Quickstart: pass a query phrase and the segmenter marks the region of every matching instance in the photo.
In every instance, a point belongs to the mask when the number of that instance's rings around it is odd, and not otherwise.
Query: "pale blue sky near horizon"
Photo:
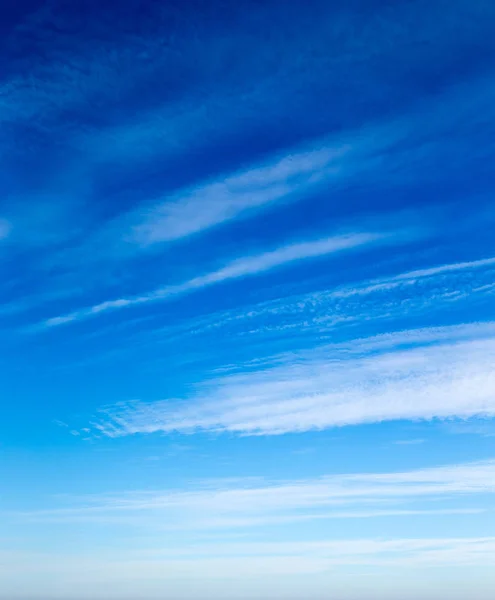
[[[495,144],[495,3],[481,0],[305,2],[276,0],[227,2],[22,0],[5,6],[0,27],[0,321],[2,348],[0,355],[0,600],[315,599],[324,600],[492,599],[495,586],[495,265],[493,168]]]

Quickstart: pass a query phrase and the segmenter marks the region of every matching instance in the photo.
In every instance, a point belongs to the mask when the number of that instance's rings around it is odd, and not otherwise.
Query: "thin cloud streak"
[[[147,246],[161,242],[173,241],[207,229],[213,226],[233,219],[249,209],[254,209],[280,200],[297,192],[299,196],[304,190],[331,175],[338,175],[343,168],[339,161],[351,150],[350,144],[336,147],[290,154],[270,164],[242,172],[219,181],[204,185],[187,192],[182,192],[149,210],[137,225],[133,226],[130,240],[140,245]]]
[[[348,425],[406,419],[410,420],[460,417],[495,416],[495,338],[483,334],[472,339],[447,340],[442,338],[440,327],[438,342],[434,343],[432,338],[406,349],[400,347],[404,334],[391,335],[382,351],[373,351],[372,346],[363,356],[362,340],[357,340],[350,353],[328,346],[302,355],[297,359],[292,355],[272,360],[277,366],[262,367],[247,374],[225,376],[205,382],[198,387],[193,397],[179,401],[164,400],[151,403],[133,402],[108,408],[96,426],[101,433],[112,438],[139,433],[170,432],[192,433],[198,431],[233,432],[244,435],[271,435]]]
[[[412,566],[416,564],[415,557],[425,559],[429,556],[435,562],[448,559],[452,550],[462,549],[469,552],[458,557],[463,559],[469,557],[472,561],[480,552],[480,558],[487,559],[488,555],[495,556],[495,538],[491,537],[465,538],[407,538],[385,539],[330,540],[275,542],[265,542],[211,544],[194,547],[191,551],[185,548],[182,554],[204,555],[209,554],[216,554],[215,549],[222,549],[227,557],[229,553],[263,557],[276,555],[287,556],[296,555],[307,556],[309,552],[313,556],[320,555],[328,557],[333,556],[336,560],[336,564],[353,564],[352,558],[357,557],[357,564],[375,564],[395,562],[391,554],[403,554],[396,564],[408,564]],[[163,550],[157,554],[164,557],[172,554],[174,550]],[[363,562],[358,559],[361,554]],[[410,552],[414,556],[407,556]]]
[[[397,277],[396,279],[411,279],[428,277],[450,272],[471,269],[476,269],[495,265],[495,257],[489,257],[491,258],[482,259],[474,261],[470,261],[440,265],[440,266],[427,269],[422,269],[409,272]]]
[[[49,319],[44,324],[49,327],[60,325],[76,320],[93,316],[110,310],[114,310],[164,299],[173,296],[210,286],[225,281],[248,276],[253,276],[295,262],[332,254],[338,252],[364,246],[387,239],[390,235],[379,233],[357,233],[292,244],[262,254],[235,260],[229,263],[224,267],[201,276],[193,278],[180,284],[163,287],[157,289],[144,295],[106,301],[85,309]]]
[[[213,486],[195,486],[187,489],[122,493],[68,499],[71,505],[49,509],[12,514],[8,517],[24,522],[41,521],[64,523],[79,522],[128,525],[156,529],[233,529],[261,526],[277,526],[292,522],[339,519],[370,519],[409,516],[425,517],[457,514],[474,515],[485,511],[476,507],[436,507],[439,496],[445,502],[470,495],[471,499],[484,494],[495,494],[495,459],[480,462],[448,465],[403,472],[336,474],[307,480],[253,482],[249,479],[232,482],[228,479],[215,481]]]
[[[424,278],[410,277],[409,272],[392,277],[396,282],[379,285],[370,281],[297,295],[282,295],[276,300],[243,306],[235,310],[217,312],[169,326],[142,332],[136,337],[148,339],[152,343],[173,343],[190,335],[200,339],[222,329],[233,335],[243,336],[246,321],[249,321],[249,332],[251,341],[261,339],[267,342],[271,334],[291,333],[291,343],[293,347],[296,335],[304,335],[314,330],[320,335],[328,335],[332,330],[365,322],[402,318],[412,315],[419,315],[451,306],[455,303],[469,302],[488,298],[492,291],[492,286],[483,284],[493,279],[493,270],[483,268],[476,262],[472,262],[472,268],[464,268],[469,273],[467,277],[463,275],[464,271],[446,266],[446,272]],[[402,342],[413,341],[427,343],[435,340],[490,335],[495,331],[492,323],[480,322],[449,327],[427,328],[404,332],[408,339]],[[360,340],[361,345],[398,343],[397,334],[384,334],[377,339],[369,338]]]
[[[420,269],[399,274],[391,277],[372,280],[365,282],[362,286],[348,287],[341,289],[335,293],[342,297],[357,295],[365,295],[377,291],[390,291],[408,282],[413,282],[419,279],[425,279],[460,271],[481,269],[495,265],[495,257],[490,257],[484,259],[454,263],[449,263],[428,268]]]
[[[493,280],[494,269],[475,267],[471,269],[455,270],[426,278],[404,279],[391,293],[377,286],[369,285],[369,281],[306,294],[288,295],[281,290],[280,297],[272,301],[243,305],[231,310],[208,313],[200,317],[187,318],[170,325],[156,327],[137,318],[126,319],[120,325],[129,327],[126,344],[111,353],[94,354],[89,362],[105,360],[117,356],[123,358],[131,353],[140,353],[158,347],[161,353],[171,350],[181,343],[181,355],[186,364],[196,364],[201,368],[206,364],[212,375],[219,376],[268,365],[283,364],[307,351],[309,336],[316,334],[321,344],[333,351],[355,355],[394,347],[492,337],[495,333],[495,323],[484,321],[449,326],[420,328],[356,339],[361,323],[382,330],[384,322],[391,323],[392,331],[403,325],[405,319],[416,319],[425,315],[440,314],[453,308],[481,314],[478,308],[490,303],[492,288],[483,283]],[[218,333],[229,340],[229,345],[218,349],[212,354],[210,345]],[[86,337],[114,335],[120,328],[114,323]],[[285,353],[279,344],[282,339],[287,339],[289,347]],[[147,363],[150,368],[163,362],[158,359]],[[335,334],[344,341],[331,342]],[[143,323],[138,332],[134,326]],[[357,294],[359,288],[363,293]]]

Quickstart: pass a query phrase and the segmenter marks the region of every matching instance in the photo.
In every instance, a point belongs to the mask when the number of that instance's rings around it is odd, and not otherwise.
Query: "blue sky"
[[[1,24],[0,152],[1,396],[0,443],[0,600],[268,599],[333,598],[344,600],[493,597],[495,551],[495,215],[493,173],[495,142],[495,5],[490,1],[304,2],[300,1],[78,2],[24,0],[7,9]]]

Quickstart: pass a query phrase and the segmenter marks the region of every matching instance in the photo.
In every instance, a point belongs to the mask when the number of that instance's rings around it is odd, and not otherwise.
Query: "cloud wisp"
[[[390,234],[380,233],[363,232],[295,243],[256,255],[237,259],[227,264],[221,268],[178,284],[161,287],[157,289],[142,295],[105,301],[95,305],[69,314],[48,319],[44,324],[49,327],[63,324],[76,320],[86,318],[109,311],[160,300],[173,296],[193,291],[226,281],[259,274],[296,262],[326,256],[343,251],[367,246],[391,238]]]
[[[136,491],[119,495],[112,494],[71,499],[71,506],[15,514],[15,519],[66,523],[79,522],[134,525],[140,527],[158,529],[235,529],[256,526],[274,526],[311,520],[354,519],[370,519],[409,516],[421,516],[461,514],[477,514],[486,510],[481,506],[450,506],[448,502],[460,497],[473,499],[495,493],[495,460],[449,465],[402,472],[378,473],[336,474],[306,480],[282,481],[221,480],[186,489],[142,492]],[[445,503],[440,509],[436,503],[440,496]]]
[[[337,328],[371,321],[403,319],[413,315],[421,315],[427,312],[444,310],[458,303],[466,303],[490,298],[495,291],[493,284],[495,257],[481,260],[447,264],[401,273],[388,277],[373,279],[297,295],[283,295],[275,300],[244,306],[236,310],[220,312],[186,321],[182,324],[164,327],[153,332],[153,336],[163,341],[176,340],[178,335],[200,336],[225,328],[229,333],[242,335],[248,320],[250,337],[266,337],[273,333],[292,332],[292,335],[304,335],[314,330],[322,336]],[[415,335],[426,336],[435,340],[437,335],[449,335],[449,328],[431,328],[416,331]],[[475,328],[489,330],[489,324],[458,325],[457,333],[464,329],[469,336]],[[383,333],[382,340],[387,337]]]
[[[414,340],[414,333],[401,332],[378,340],[357,340],[345,350],[330,346],[316,349],[299,356],[274,357],[270,365],[239,374],[216,378],[199,385],[192,396],[182,401],[164,400],[150,403],[132,402],[109,407],[96,425],[97,429],[106,436],[115,437],[138,433],[171,432],[191,433],[199,431],[230,432],[246,435],[269,435],[322,429],[339,426],[399,420],[464,418],[495,415],[495,340],[494,335],[473,327],[472,335],[453,340],[442,334],[442,328],[422,332],[411,347],[400,348],[406,339]]]
[[[298,193],[298,199],[304,190],[333,174],[339,174],[343,167],[340,160],[351,150],[348,144],[340,147],[325,147],[311,151],[289,154],[269,164],[244,171],[180,194],[156,205],[147,211],[139,211],[145,215],[140,219],[136,214],[137,224],[133,226],[130,240],[142,246],[147,246],[161,242],[173,241],[207,229],[213,226],[233,219],[246,211],[270,204]]]
[[[334,529],[335,519],[341,525],[351,519],[378,521],[380,532],[385,519],[451,519],[477,519],[489,510],[486,503],[495,493],[495,460],[454,464],[397,472],[334,474],[310,479],[288,480],[217,479],[179,489],[136,491],[63,498],[55,508],[10,514],[8,518],[31,529],[41,523],[56,528],[83,524],[85,528],[97,527],[100,532],[108,528],[136,541],[134,545],[98,546],[98,550],[69,552],[62,556],[48,549],[40,556],[32,554],[21,559],[10,552],[3,561],[7,574],[18,573],[18,564],[29,565],[30,575],[52,573],[58,580],[79,581],[96,586],[115,582],[121,598],[126,595],[117,585],[151,578],[155,581],[175,581],[183,577],[201,578],[203,586],[210,580],[259,576],[272,577],[327,573],[334,566],[366,566],[413,569],[449,566],[492,566],[495,553],[495,538],[485,535],[462,537],[362,535],[355,539],[343,538]],[[297,532],[298,522],[318,522],[318,534],[300,536]],[[295,535],[288,538],[285,533],[289,523]],[[181,536],[168,538],[179,531]]]

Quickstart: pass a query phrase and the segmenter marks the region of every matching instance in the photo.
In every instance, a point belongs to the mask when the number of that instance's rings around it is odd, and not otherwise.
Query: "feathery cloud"
[[[350,146],[343,145],[335,148],[330,147],[304,152],[290,154],[272,163],[229,176],[222,180],[202,186],[188,192],[179,194],[177,198],[170,198],[146,212],[140,223],[134,225],[131,240],[145,246],[159,242],[175,240],[204,230],[217,224],[233,219],[245,211],[269,204],[298,192],[298,200],[303,190],[332,174],[339,174],[342,168],[340,159],[349,152]]]
[[[133,402],[108,408],[96,428],[109,437],[143,433],[163,432],[228,431],[243,434],[278,434],[347,425],[405,419],[425,419],[495,415],[495,338],[482,333],[473,339],[445,340],[439,327],[438,341],[434,343],[431,336],[427,342],[402,349],[399,342],[408,336],[405,332],[390,336],[381,351],[359,339],[352,345],[350,355],[330,346],[313,350],[295,360],[293,354],[273,361],[276,366],[261,367],[245,374],[231,375],[207,381],[197,388],[194,396],[182,401],[163,400],[151,403]]]
[[[12,516],[22,521],[86,522],[108,524],[129,524],[146,528],[195,530],[210,529],[233,529],[261,526],[277,526],[286,523],[314,520],[390,518],[394,517],[463,514],[479,514],[484,508],[449,506],[448,501],[460,497],[475,497],[495,493],[495,460],[442,466],[402,472],[335,474],[307,480],[281,481],[220,480],[187,489],[123,493],[71,499],[71,506],[21,513]],[[440,508],[435,504],[440,496],[445,504]]]
[[[174,295],[182,294],[216,284],[225,281],[248,276],[253,276],[295,262],[332,254],[341,251],[357,248],[393,238],[390,234],[378,233],[355,233],[351,234],[303,242],[288,245],[261,254],[234,260],[221,268],[178,284],[162,287],[143,295],[106,301],[85,309],[68,314],[48,319],[45,324],[49,326],[61,325],[75,320],[90,317],[110,310],[114,310],[145,303],[161,300]]]

